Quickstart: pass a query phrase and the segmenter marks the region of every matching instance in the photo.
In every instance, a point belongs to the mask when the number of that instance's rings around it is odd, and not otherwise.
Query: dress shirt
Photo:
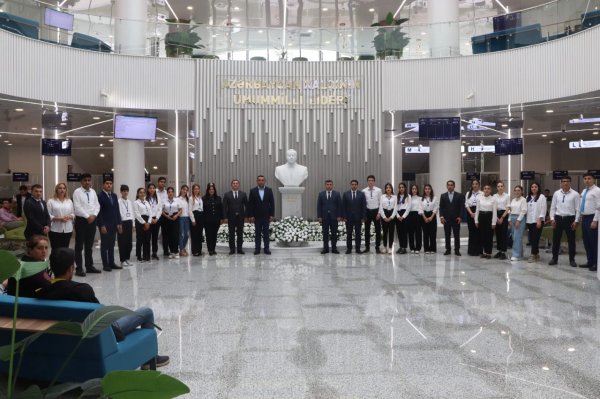
[[[100,210],[100,207],[97,196],[95,191],[91,187],[88,192],[84,190],[83,187],[79,187],[74,191],[73,196],[74,211],[75,215],[80,217],[87,218],[92,215],[97,216]]]
[[[410,197],[410,204],[408,210],[408,212],[417,212],[420,214],[422,214],[421,206],[420,203],[422,199],[422,197],[415,195],[414,195]]]
[[[472,207],[476,207],[477,205],[478,198],[483,195],[482,191],[479,191],[475,192],[471,192],[466,195],[470,195],[469,197],[465,199],[465,206],[468,208]]]
[[[405,211],[402,217],[406,217],[411,204],[411,197],[406,195],[402,195],[404,196],[397,197],[397,204],[396,208],[398,217],[401,217],[400,214],[402,210],[406,210]]]
[[[151,209],[151,217],[156,219],[159,220],[162,213],[162,210],[161,201],[157,194],[156,198],[153,197],[149,198],[147,196],[147,200],[150,205]]]
[[[265,190],[264,186],[263,188],[258,187],[258,191],[260,199],[263,200],[264,198],[264,194]]]
[[[164,204],[168,199],[167,189],[166,188],[161,191],[158,189],[156,190],[156,194],[161,204]]]
[[[497,202],[497,207],[498,211],[506,211],[510,206],[510,197],[506,192],[501,195],[497,193],[493,195]]]
[[[374,186],[372,189],[368,187],[362,190],[365,195],[366,199],[367,209],[371,210],[380,209],[380,201],[382,194],[382,190],[379,188]]]
[[[550,218],[553,222],[556,216],[560,216],[564,217],[571,216],[575,216],[575,221],[578,221],[580,217],[580,204],[581,198],[578,192],[572,189],[565,193],[561,188],[554,193],[551,205],[550,214]]]
[[[530,224],[537,223],[541,219],[542,223],[545,219],[547,208],[547,204],[545,196],[542,194],[540,194],[537,201],[535,201],[533,196],[528,200],[527,205],[527,214],[526,223]]]
[[[60,233],[71,233],[73,230],[74,206],[72,200],[67,198],[63,201],[53,198],[48,200],[47,204],[48,208],[48,212],[51,218],[51,224],[50,231]],[[61,220],[65,215],[70,215],[72,219],[67,221]],[[54,218],[62,218],[59,220]]]
[[[133,214],[134,210],[132,202],[128,199],[126,200],[122,198],[118,199],[119,204],[119,208],[122,221],[133,220],[134,218]]]
[[[203,201],[201,196],[197,197],[194,197],[190,198],[189,205],[190,210],[189,212],[189,216],[192,222],[195,223],[196,221],[193,212],[196,211],[203,212]]]
[[[189,204],[188,199],[187,201],[185,197],[178,197],[178,199],[180,203],[180,207],[182,210],[181,217],[189,217],[190,210],[189,209]]]
[[[18,219],[16,215],[9,211],[4,208],[0,208],[0,223],[5,223],[14,221]]]
[[[397,198],[395,195],[391,195],[388,197],[385,193],[384,195],[382,195],[380,200],[379,215],[382,217],[380,218],[384,218],[388,217],[386,216],[384,211],[387,210],[391,210],[393,211],[390,217],[392,219],[396,217],[397,216],[396,205]]]
[[[173,198],[173,200],[171,200],[167,199],[164,203],[162,203],[163,210],[166,214],[170,216],[178,212],[181,208],[181,203],[178,198]]]
[[[478,199],[476,207],[475,217],[474,219],[475,223],[479,223],[479,218],[480,212],[492,212],[492,225],[495,225],[497,222],[497,200],[491,195],[487,196],[483,195],[478,195]]]
[[[597,209],[600,204],[600,189],[597,185],[592,185],[592,187],[584,189],[581,194],[581,203],[583,205],[583,209],[581,212],[581,204],[580,206],[581,215],[595,215],[593,221],[598,221],[598,214]],[[585,194],[585,204],[582,202]],[[587,196],[586,194],[587,190]]]
[[[515,198],[513,198],[510,204],[510,214],[513,215],[518,215],[517,220],[521,222],[527,213],[528,207],[527,203],[526,198],[521,196],[519,199]]]
[[[419,204],[422,212],[432,212],[437,215],[439,208],[439,202],[436,196],[432,197],[434,198],[427,197],[423,197]]]
[[[148,201],[144,200],[144,201],[137,199],[134,203],[134,216],[137,221],[141,224],[143,224],[148,223],[141,217],[144,216],[148,216],[150,219],[151,213],[151,207]]]

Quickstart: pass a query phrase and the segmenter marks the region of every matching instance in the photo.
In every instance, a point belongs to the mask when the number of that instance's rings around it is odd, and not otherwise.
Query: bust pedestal
[[[282,218],[289,216],[295,216],[302,217],[302,196],[305,190],[305,187],[280,187],[279,190],[282,196]]]

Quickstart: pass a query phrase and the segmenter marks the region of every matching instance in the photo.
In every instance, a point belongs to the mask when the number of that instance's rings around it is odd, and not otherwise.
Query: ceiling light
[[[551,109],[548,109],[544,112],[548,113],[552,113],[555,111]]]
[[[531,131],[534,129],[531,128],[527,128],[527,131]]]
[[[561,141],[566,141],[567,139],[568,138],[565,137],[561,138]]]
[[[101,118],[99,116],[95,116],[91,118],[94,120],[98,120]]]
[[[425,31],[421,32],[421,35],[426,35],[427,33],[428,32],[423,32]]]
[[[263,30],[257,30],[259,31],[257,32],[262,34],[263,32]]]
[[[508,124],[502,124],[501,127],[508,127]]]
[[[21,108],[16,108],[15,111],[18,112],[22,112],[25,110]]]
[[[325,44],[330,44],[330,41],[325,41]]]
[[[594,126],[600,126],[600,123],[595,123]]]
[[[374,8],[371,8],[367,11],[372,12],[376,11],[375,10]]]
[[[100,143],[99,146],[102,147],[105,145],[102,143]]]
[[[158,169],[158,166],[153,166],[153,169],[156,170]]]
[[[326,8],[322,8],[322,11],[326,12],[327,10],[328,12],[328,8],[324,7]]]
[[[164,142],[159,145],[163,146],[165,145],[165,144]]]
[[[570,352],[575,352],[575,348],[571,347],[567,349],[569,353]]]
[[[239,11],[240,9],[237,5],[235,8],[234,6],[234,11]]]
[[[245,42],[242,40],[240,40],[239,43],[242,44]]]
[[[555,141],[551,140],[550,139],[549,144],[554,144],[554,142]]]
[[[189,11],[193,10],[193,6],[187,6],[187,10],[191,10]]]
[[[468,154],[465,153],[460,154],[464,157]]]
[[[105,156],[105,154],[102,153],[98,155],[101,157],[102,158],[106,157]]]
[[[217,34],[213,34],[212,37],[215,38],[217,37]]]
[[[352,34],[348,34],[347,37],[352,37]]]
[[[9,140],[4,140],[4,143],[9,143]]]
[[[37,127],[32,127],[31,130],[35,130],[33,131],[37,130]]]
[[[110,139],[107,141],[112,142],[114,141],[114,139]]]
[[[542,134],[542,137],[547,137],[547,134]]]
[[[599,133],[598,131],[595,131],[591,134],[596,135],[600,134]]]
[[[60,124],[61,126],[65,126],[68,124],[65,122],[61,122]]]
[[[314,30],[310,29],[306,32],[308,33],[312,33],[313,31]]]
[[[10,146],[14,145],[11,143],[6,144],[9,146]]]
[[[414,143],[414,140],[409,140],[409,143]]]
[[[549,368],[547,366],[543,366],[542,369],[542,370],[547,371],[549,371]]]

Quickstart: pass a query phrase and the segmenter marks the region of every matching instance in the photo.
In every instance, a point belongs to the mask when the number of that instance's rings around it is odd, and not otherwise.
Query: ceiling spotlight
[[[105,156],[105,154],[101,153],[98,155],[102,158],[106,157]]]
[[[591,134],[596,135],[600,134],[599,133],[598,131],[595,131]]]
[[[575,348],[571,347],[569,347],[568,350],[568,352],[575,352]]]
[[[239,11],[240,9],[237,5],[235,8],[234,6],[234,11]]]
[[[326,12],[327,10],[328,12],[328,8],[324,7],[323,9],[322,7],[322,11]]]
[[[153,169],[156,170],[158,169],[158,166],[153,166]]]
[[[110,139],[107,141],[111,142],[114,142],[114,139]]]
[[[263,32],[263,30],[258,30],[258,33],[262,34]]]
[[[427,35],[427,32],[423,32],[425,31],[421,32],[421,35]]]
[[[11,143],[6,144],[9,146],[10,146],[14,145]]]
[[[166,145],[165,144],[164,142],[159,144],[162,146]]]
[[[31,130],[35,130],[33,131],[37,130],[37,127],[32,127]]]
[[[409,140],[409,143],[414,143],[414,140]]]
[[[549,144],[554,144],[554,142],[555,141],[551,140],[550,139]]]
[[[18,112],[22,112],[25,110],[21,108],[16,108],[15,111]]]
[[[502,124],[501,127],[505,127],[504,128],[509,126],[507,125],[509,124]]]
[[[94,120],[98,120],[101,118],[99,116],[95,116],[91,118]]]
[[[187,10],[191,10],[189,11],[193,10],[193,6],[187,6]]]
[[[102,147],[105,145],[102,143],[100,143],[99,146]]]
[[[371,8],[367,11],[372,12],[376,11],[375,10],[374,8]]]
[[[531,128],[527,128],[527,131],[531,131],[534,129]]]
[[[547,137],[547,134],[542,134],[542,137]]]
[[[565,137],[561,138],[561,141],[566,141],[567,139],[568,138]]]
[[[548,109],[544,112],[548,113],[552,113],[555,111],[551,109]]]

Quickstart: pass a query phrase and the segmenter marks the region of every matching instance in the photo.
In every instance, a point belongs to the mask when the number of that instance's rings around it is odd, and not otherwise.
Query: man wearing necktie
[[[598,222],[600,215],[600,188],[595,185],[595,177],[590,173],[583,174],[583,180],[586,187],[581,194],[580,212],[581,216],[582,236],[587,258],[587,263],[578,266],[583,268],[587,268],[591,271],[597,271],[598,245]]]
[[[366,218],[366,200],[365,195],[362,191],[358,190],[358,180],[351,180],[351,189],[344,193],[342,204],[343,204],[343,218],[346,220],[347,246],[346,254],[350,254],[352,250],[352,234],[354,231],[354,238],[356,253],[359,254],[363,252],[360,250],[361,236],[361,226]]]
[[[322,226],[323,242],[323,248],[320,254],[327,254],[329,251],[329,242],[331,238],[331,252],[335,254],[339,253],[337,249],[338,229],[338,223],[342,218],[342,200],[339,192],[333,190],[333,181],[329,179],[325,181],[325,190],[319,193],[317,203],[317,217]]]
[[[239,180],[235,179],[231,181],[231,191],[225,192],[223,199],[223,205],[224,223],[228,224],[230,255],[236,254],[236,249],[238,254],[245,254],[242,248],[243,244],[243,229],[247,213],[248,201],[246,193],[240,190],[240,184]]]
[[[274,216],[274,211],[275,205],[273,192],[271,188],[266,186],[266,178],[262,175],[257,176],[257,187],[250,190],[248,204],[248,213],[249,221],[255,225],[255,248],[254,255],[260,254],[261,236],[262,236],[264,251],[265,254],[270,255],[269,242],[269,226]]]
[[[32,195],[28,198],[25,201],[23,212],[25,215],[27,223],[24,232],[25,237],[28,241],[33,235],[47,235],[50,229],[51,221],[46,204],[46,202],[42,199],[43,191],[42,185],[36,184],[32,186]]]
[[[101,257],[103,265],[103,270],[109,272],[115,269],[122,269],[122,267],[114,263],[114,250],[117,231],[121,234],[122,230],[121,219],[117,196],[113,192],[113,182],[111,178],[105,178],[103,184],[103,192],[98,196],[98,200],[100,208],[97,218],[97,223],[100,234],[101,243],[100,248]]]
[[[96,232],[96,218],[100,210],[100,206],[98,200],[95,190],[91,188],[91,176],[88,172],[81,175],[81,187],[77,188],[73,193],[73,201],[75,217],[75,245],[76,267],[76,275],[82,277],[89,273],[99,273],[102,272],[93,266],[92,250]],[[86,271],[83,270],[84,263],[82,257],[82,251],[84,251],[85,257],[85,265]]]

